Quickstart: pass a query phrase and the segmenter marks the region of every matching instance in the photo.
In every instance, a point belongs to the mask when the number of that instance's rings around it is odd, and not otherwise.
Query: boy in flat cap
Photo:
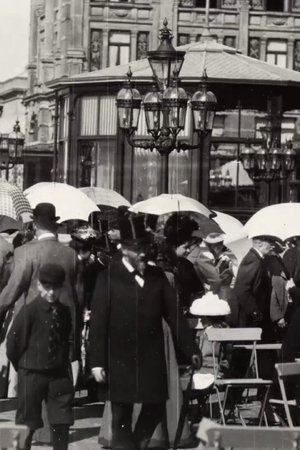
[[[34,431],[43,426],[41,415],[41,409],[43,400],[47,403],[48,417],[53,435],[53,450],[67,450],[69,426],[73,423],[72,407],[73,395],[73,386],[69,371],[72,328],[71,314],[69,308],[60,302],[60,293],[65,277],[65,271],[60,265],[48,263],[40,267],[38,285],[39,294],[33,301],[25,305],[16,317],[8,334],[7,341],[7,355],[14,367],[18,372],[18,406],[16,416],[16,424],[26,424],[30,430],[26,450],[31,449],[31,442]]]

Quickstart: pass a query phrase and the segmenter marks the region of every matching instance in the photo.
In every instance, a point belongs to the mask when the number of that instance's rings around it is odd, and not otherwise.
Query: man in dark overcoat
[[[166,320],[172,331],[179,354],[196,367],[201,368],[201,355],[179,306],[176,296],[165,275],[158,267],[146,264],[144,259],[145,245],[145,231],[143,227],[143,217],[133,216],[120,220],[120,228],[123,257],[112,260],[108,269],[99,274],[92,302],[90,337],[90,358],[93,375],[98,382],[106,380],[108,384],[108,392],[112,407],[112,447],[146,449],[156,426],[162,419],[168,394],[162,318]],[[142,408],[135,427],[132,434],[132,415],[134,403],[142,403]]]
[[[270,316],[270,306],[272,286],[270,277],[268,276],[267,269],[264,259],[274,248],[275,240],[267,236],[258,236],[253,239],[253,246],[242,260],[238,270],[234,287],[234,291],[238,304],[238,327],[262,327],[262,342],[272,343],[275,337],[273,325]],[[267,378],[273,369],[273,356],[264,351],[263,360],[258,353],[258,362],[260,375]],[[243,357],[239,357],[237,363],[240,369],[242,366]]]

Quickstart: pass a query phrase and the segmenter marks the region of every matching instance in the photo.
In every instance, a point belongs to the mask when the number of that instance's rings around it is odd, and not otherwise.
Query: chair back
[[[282,363],[274,364],[277,372],[279,385],[283,404],[286,416],[287,423],[291,427],[293,427],[293,421],[290,409],[289,401],[288,400],[284,382],[286,378],[293,376],[300,376],[300,362],[295,362],[291,363]]]
[[[214,341],[221,342],[256,342],[261,340],[262,328],[212,328],[207,329],[206,331],[209,341],[214,342]]]
[[[300,362],[294,362],[290,363],[279,363],[275,365],[277,373],[279,378],[283,378],[291,376],[295,376],[300,375]]]
[[[224,427],[216,426],[207,430],[208,447],[221,450],[226,447],[234,448],[261,449],[283,449],[287,450],[292,449],[300,449],[300,428],[270,428],[260,427],[228,426]]]
[[[4,423],[6,424],[0,424],[0,449],[11,449],[18,450],[25,449],[26,439],[29,433],[28,427],[24,425],[18,425],[10,424]]]
[[[258,328],[216,328],[212,327],[206,330],[208,341],[212,342],[213,357],[214,369],[215,376],[217,379],[219,371],[220,363],[222,357],[222,349],[217,357],[216,352],[216,344],[219,343],[222,345],[229,343],[247,342],[252,344],[250,362],[249,368],[254,365],[256,377],[258,378],[258,367],[257,360],[256,343],[261,340],[262,329],[257,327]]]

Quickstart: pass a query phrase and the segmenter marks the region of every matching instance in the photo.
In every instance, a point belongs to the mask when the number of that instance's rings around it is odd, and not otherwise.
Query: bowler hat
[[[32,218],[35,220],[45,222],[56,222],[61,218],[58,216],[56,216],[56,211],[55,206],[51,203],[40,203],[36,205],[37,206],[33,209],[33,213]]]
[[[144,219],[144,215],[128,215],[130,216],[120,218],[119,222],[120,234],[120,239],[122,243],[127,244],[141,243],[147,240],[147,233],[145,228]]]
[[[48,263],[40,267],[39,274],[39,280],[42,284],[44,283],[56,285],[62,285],[65,279],[65,271],[61,265],[50,263]]]

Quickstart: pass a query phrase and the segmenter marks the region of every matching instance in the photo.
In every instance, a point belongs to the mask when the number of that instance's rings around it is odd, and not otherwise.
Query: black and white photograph
[[[215,449],[300,450],[300,0],[0,0],[0,448],[19,450],[210,450]]]

